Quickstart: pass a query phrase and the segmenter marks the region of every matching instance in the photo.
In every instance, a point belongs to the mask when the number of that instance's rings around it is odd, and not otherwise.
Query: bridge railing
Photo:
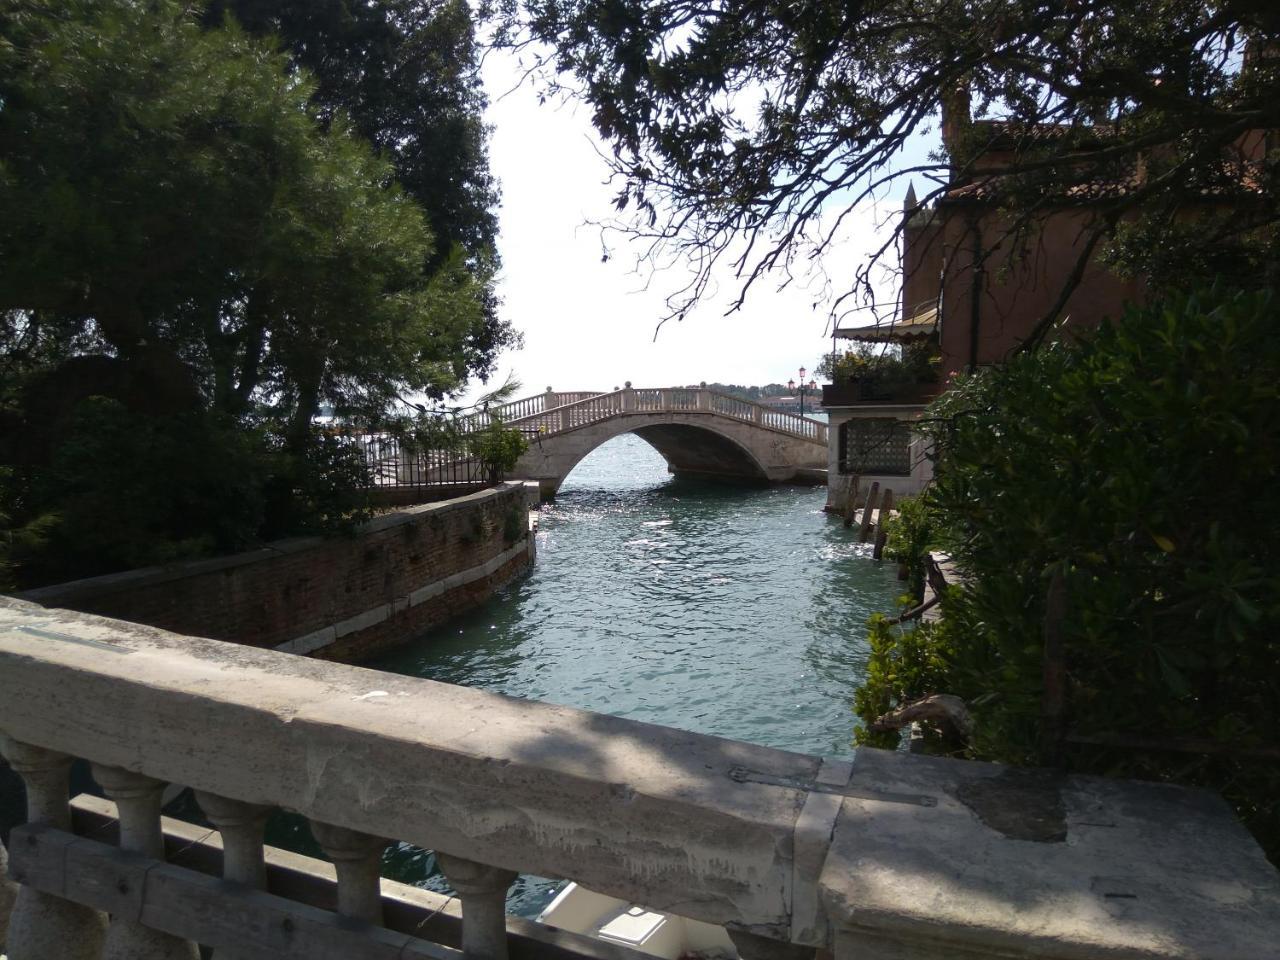
[[[827,443],[827,426],[821,422],[707,389],[679,387],[663,388],[628,388],[604,394],[592,394],[549,408],[537,407],[529,414],[507,420],[508,425],[518,428],[530,439],[582,426],[624,413],[706,412],[734,418],[823,444]],[[575,395],[562,393],[553,397],[563,398]]]
[[[196,943],[224,958],[507,960],[507,891],[519,873],[577,880],[590,891],[727,928],[742,960],[810,960],[818,948],[841,960],[1019,957],[1267,960],[1280,940],[1280,879],[1219,800],[1185,788],[1024,773],[997,766],[862,749],[854,762],[814,757],[496,694],[204,639],[0,598],[0,743],[12,769],[25,781],[29,825],[12,831],[10,872],[20,885],[5,947],[12,960],[93,960],[128,957],[196,958]],[[432,852],[462,907],[461,952],[383,926],[379,871],[383,852],[392,842]],[[263,824],[280,806],[300,814],[337,870],[336,913],[264,891]],[[166,783],[188,786],[222,841],[224,882],[164,860],[160,801]],[[118,812],[119,848],[70,833],[68,774],[73,757],[83,757]],[[601,943],[592,960],[632,960],[634,955]]]
[[[711,391],[706,391],[711,394],[710,407],[714,412],[737,419],[756,423],[769,428],[825,444],[827,440],[827,425],[800,415],[778,410],[744,399]]]
[[[546,435],[587,425],[625,412],[624,397],[630,391],[620,390],[601,394],[591,394],[572,402],[563,404],[538,414],[519,419],[508,421],[507,425],[521,431],[528,440],[535,440]]]

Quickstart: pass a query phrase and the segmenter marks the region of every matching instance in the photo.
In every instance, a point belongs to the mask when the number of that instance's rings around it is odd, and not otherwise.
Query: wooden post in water
[[[877,480],[871,484],[863,509],[859,537],[859,542],[867,542],[872,522],[872,513],[875,508],[879,492],[879,484]]]
[[[894,503],[894,495],[891,488],[886,488],[882,497],[879,508],[879,518],[876,524],[876,531],[873,552],[873,559],[877,561],[881,559],[887,540],[887,522]]]
[[[850,492],[845,505],[844,526],[847,528],[851,527],[855,521],[857,512],[859,499],[860,478],[856,473],[850,477]]]

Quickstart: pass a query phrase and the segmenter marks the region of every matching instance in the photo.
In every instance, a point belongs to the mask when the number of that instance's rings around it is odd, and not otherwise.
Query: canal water
[[[824,514],[825,490],[819,487],[738,488],[674,480],[660,456],[639,438],[627,434],[605,444],[578,465],[540,517],[537,560],[532,572],[473,613],[368,666],[828,757],[849,755],[853,730],[852,695],[866,662],[865,623],[871,612],[891,610],[900,588],[892,565],[872,563],[869,550],[837,518]],[[387,851],[385,876],[443,890],[429,854],[404,845]],[[535,915],[555,891],[551,882],[523,877],[513,889],[509,909],[522,915]]]

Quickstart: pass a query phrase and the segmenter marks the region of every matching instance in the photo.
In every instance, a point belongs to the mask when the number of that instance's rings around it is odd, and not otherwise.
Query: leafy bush
[[[937,528],[938,520],[928,501],[921,497],[906,497],[895,504],[896,513],[885,522],[886,535],[885,556],[906,568],[910,598],[918,602],[923,598],[926,575],[926,560],[939,535]]]
[[[528,447],[527,442],[518,430],[504,427],[497,419],[491,421],[483,428],[466,436],[466,446],[469,453],[480,462],[485,473],[492,482],[512,469]]]
[[[303,447],[287,446],[277,434],[230,417],[200,411],[161,416],[138,416],[113,399],[92,396],[77,407],[66,437],[55,449],[49,466],[0,472],[0,570],[14,587],[26,587],[233,551],[279,536],[339,531],[368,516],[366,465],[356,449],[316,431]]]
[[[50,466],[31,473],[9,472],[5,488],[6,512],[15,518],[9,535],[15,572],[21,586],[70,579],[233,549],[254,540],[264,518],[262,487],[271,463],[263,434],[214,415],[198,413],[138,418],[115,401],[95,396],[79,405],[67,437],[55,450]]]
[[[937,380],[940,358],[935,345],[911,345],[903,347],[901,356],[893,354],[851,351],[837,358],[830,366],[830,374],[834,384],[857,382],[873,385],[909,383],[929,383]]]
[[[1208,785],[1225,794],[1274,859],[1280,855],[1280,765],[1248,752],[1275,748],[1280,724],[1280,561],[1274,533],[1280,526],[1280,416],[1280,353],[1274,296],[1213,291],[1133,311],[1075,342],[1061,343],[961,381],[934,404],[926,423],[939,455],[927,505],[940,518],[949,548],[969,577],[967,587],[943,603],[951,639],[938,651],[945,664],[931,683],[969,703],[978,724],[971,755],[1017,763],[1039,761],[1043,630],[1047,584],[1054,570],[1062,570],[1069,600],[1063,630],[1066,655],[1068,727],[1079,736],[1159,740],[1164,750],[1071,745],[1067,760],[1076,770]],[[1210,747],[1187,752],[1188,740],[1209,741]],[[880,655],[902,659],[905,639],[897,638],[897,651]]]

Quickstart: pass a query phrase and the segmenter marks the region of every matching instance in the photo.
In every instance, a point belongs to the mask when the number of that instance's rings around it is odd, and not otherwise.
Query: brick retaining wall
[[[370,520],[352,536],[329,539],[313,537],[279,541],[242,554],[131,571],[40,588],[20,595],[21,599],[145,624],[176,632],[335,659],[356,660],[389,648],[479,604],[530,566],[535,553],[528,523],[529,492],[523,483],[511,482],[446,501],[411,507]]]

